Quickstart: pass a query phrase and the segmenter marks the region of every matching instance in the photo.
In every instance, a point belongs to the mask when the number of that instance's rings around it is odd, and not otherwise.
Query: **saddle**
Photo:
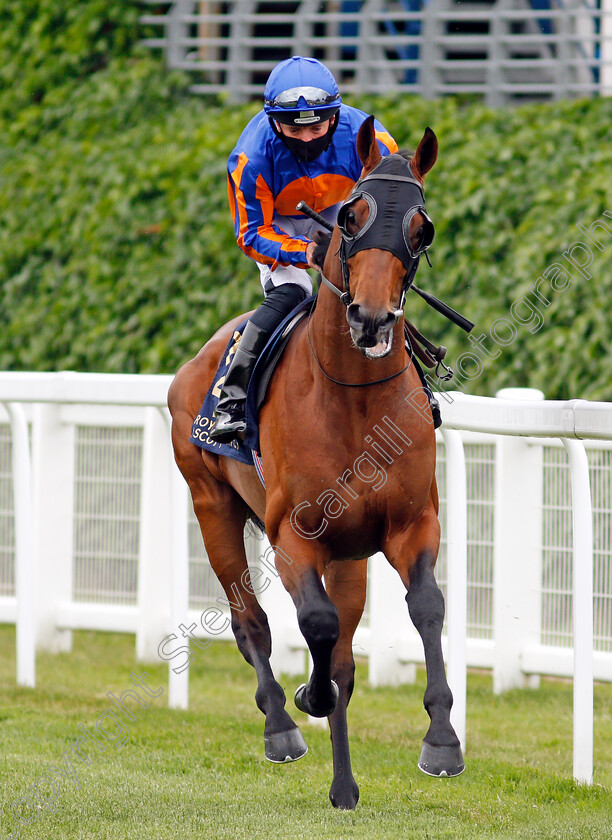
[[[259,411],[263,403],[271,377],[294,328],[312,307],[314,296],[311,296],[297,306],[276,329],[257,360],[248,389],[246,412],[247,428],[244,441],[234,440],[229,443],[220,443],[209,436],[208,431],[212,425],[214,412],[218,403],[224,379],[247,321],[242,322],[234,331],[229,341],[211,385],[206,395],[201,409],[193,422],[190,441],[201,448],[219,455],[223,455],[257,467],[257,461],[253,454],[259,453],[259,434],[258,421]]]

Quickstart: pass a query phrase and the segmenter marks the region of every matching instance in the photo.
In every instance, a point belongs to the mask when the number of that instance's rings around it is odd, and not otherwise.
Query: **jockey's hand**
[[[306,257],[309,267],[319,271],[319,267],[314,261],[314,253],[317,246],[317,242],[312,241],[308,243],[306,251]]]

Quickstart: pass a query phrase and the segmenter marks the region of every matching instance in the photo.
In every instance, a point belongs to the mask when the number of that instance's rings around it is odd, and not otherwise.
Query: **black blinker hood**
[[[393,154],[383,158],[374,170],[356,184],[353,192],[339,211],[338,221],[343,237],[341,249],[344,264],[355,254],[362,250],[371,249],[388,250],[400,260],[406,269],[408,283],[412,280],[416,271],[420,254],[432,243],[434,231],[433,224],[425,211],[423,189],[412,173],[409,162],[401,155]],[[350,235],[345,226],[346,215],[352,204],[360,198],[366,199],[370,209],[368,218],[362,228],[354,235]],[[416,253],[410,246],[409,229],[410,221],[416,212],[421,212],[425,221],[423,245]]]

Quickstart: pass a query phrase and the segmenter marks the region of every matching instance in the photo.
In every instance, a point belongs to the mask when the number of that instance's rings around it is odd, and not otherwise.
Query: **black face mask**
[[[434,226],[425,209],[423,189],[420,183],[414,178],[408,161],[398,154],[393,154],[383,158],[374,170],[356,184],[353,192],[338,211],[337,223],[342,233],[340,256],[345,284],[348,285],[348,259],[360,251],[368,249],[380,249],[390,251],[401,261],[406,270],[405,288],[409,286],[415,275],[420,255],[428,249],[434,239]],[[369,206],[369,215],[361,229],[352,236],[346,226],[347,214],[358,199],[364,199]],[[417,211],[423,216],[423,232],[421,241],[415,250],[411,247],[409,232],[410,222]]]
[[[337,223],[341,230],[343,239],[342,246],[347,259],[362,250],[375,248],[389,251],[398,257],[408,272],[412,267],[414,262],[432,243],[434,236],[434,226],[425,209],[423,189],[412,173],[409,162],[397,153],[383,158],[374,170],[356,184],[353,192],[338,211]],[[369,214],[365,223],[355,235],[349,234],[346,228],[346,217],[352,206],[358,199],[365,199],[369,206]],[[424,219],[422,240],[415,251],[410,244],[409,229],[411,220],[418,211]]]
[[[300,160],[306,163],[316,160],[330,145],[337,122],[336,118],[330,125],[327,132],[323,135],[308,141],[304,141],[293,137],[287,136],[275,129],[277,134],[294,155]]]

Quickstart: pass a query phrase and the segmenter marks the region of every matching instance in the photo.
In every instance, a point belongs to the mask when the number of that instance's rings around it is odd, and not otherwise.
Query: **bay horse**
[[[366,595],[367,558],[381,550],[405,586],[409,614],[423,641],[427,676],[424,704],[430,718],[418,766],[429,775],[454,776],[464,769],[460,743],[450,721],[452,695],[446,679],[441,646],[444,601],[433,574],[439,546],[438,496],[435,478],[435,433],[432,419],[421,407],[428,404],[417,372],[404,346],[403,302],[426,238],[432,239],[433,227],[424,207],[422,181],[437,159],[437,138],[428,127],[412,158],[392,154],[396,174],[377,175],[383,164],[370,117],[360,128],[356,147],[363,166],[361,179],[341,210],[322,264],[322,284],[312,314],[299,323],[274,373],[260,415],[260,446],[266,482],[265,491],[252,466],[197,448],[189,433],[233,331],[246,315],[224,325],[177,374],[169,391],[174,457],[189,487],[210,563],[232,603],[238,586],[242,602],[232,613],[232,627],[239,650],[257,674],[256,704],[265,716],[264,740],[267,759],[279,762],[299,759],[307,749],[299,729],[285,708],[286,696],[270,669],[271,639],[267,618],[250,585],[243,537],[246,519],[252,512],[262,521],[275,554],[277,570],[296,607],[299,627],[312,656],[313,668],[308,684],[299,687],[294,700],[298,708],[314,717],[329,717],[333,756],[333,779],[328,797],[336,808],[355,809],[360,792],[351,771],[346,710],[354,687],[353,636],[363,612]],[[367,239],[367,230],[390,241],[402,236],[408,256],[403,261],[392,251]]]

